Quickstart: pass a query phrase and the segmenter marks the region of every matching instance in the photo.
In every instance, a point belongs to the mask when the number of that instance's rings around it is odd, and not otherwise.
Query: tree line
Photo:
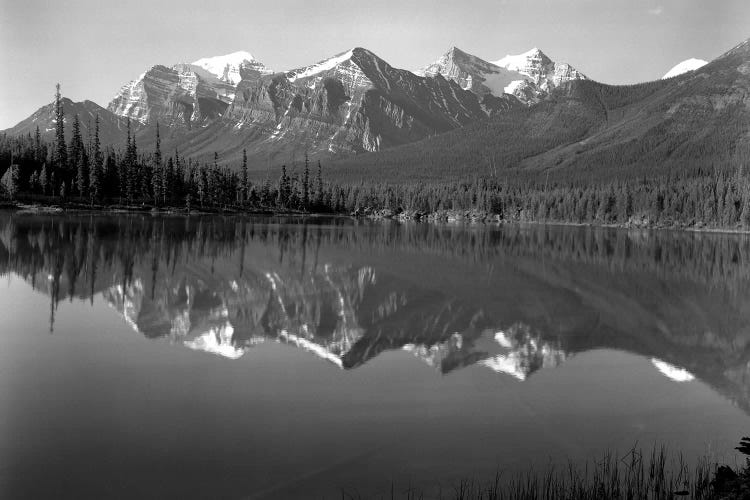
[[[477,175],[464,181],[390,182],[372,179],[346,183],[324,180],[320,160],[314,173],[307,155],[301,172],[281,166],[279,176],[272,181],[269,172],[261,183],[249,179],[246,150],[238,169],[221,164],[215,152],[212,163],[181,157],[178,150],[167,156],[161,150],[159,125],[155,129],[156,139],[153,151],[140,151],[128,120],[126,143],[120,148],[102,147],[99,137],[99,118],[95,120],[94,132],[84,139],[77,114],[73,117],[71,140],[65,141],[65,118],[58,84],[55,99],[55,139],[50,145],[41,139],[40,132],[17,137],[0,136],[0,171],[4,196],[11,198],[99,205],[182,207],[189,209],[215,209],[318,212],[322,213],[407,212],[415,216],[440,212],[470,211],[504,221],[534,221],[637,225],[672,224],[729,228],[750,226],[750,176],[741,165],[734,172],[710,167],[683,169],[658,174],[596,182],[579,177],[549,181],[547,177]]]

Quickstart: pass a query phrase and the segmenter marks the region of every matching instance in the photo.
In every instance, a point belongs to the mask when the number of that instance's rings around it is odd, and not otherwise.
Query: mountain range
[[[163,150],[203,159],[218,153],[221,160],[235,166],[245,149],[250,159],[250,171],[266,171],[268,167],[300,160],[305,154],[326,159],[342,178],[382,174],[383,165],[406,177],[428,165],[439,178],[447,167],[459,175],[485,173],[500,166],[530,170],[575,168],[615,160],[615,168],[632,166],[632,162],[659,163],[691,153],[699,162],[710,156],[714,163],[732,160],[747,142],[742,125],[727,131],[727,117],[733,125],[747,118],[748,41],[708,64],[689,59],[669,71],[663,80],[636,85],[612,86],[596,82],[568,64],[555,62],[538,48],[490,62],[454,47],[418,71],[399,70],[365,48],[355,48],[310,65],[286,71],[274,71],[245,51],[178,64],[152,66],[131,82],[124,84],[105,108],[90,101],[62,101],[67,121],[78,113],[84,134],[88,133],[94,116],[100,116],[103,145],[124,145],[128,119],[141,151],[149,151],[154,145],[156,123],[161,127]],[[37,127],[46,139],[54,138],[54,106],[50,103],[4,133],[13,135],[33,133]],[[712,145],[721,136],[722,152]]]

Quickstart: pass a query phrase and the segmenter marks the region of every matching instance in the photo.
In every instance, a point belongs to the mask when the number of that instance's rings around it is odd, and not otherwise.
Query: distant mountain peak
[[[242,79],[241,70],[244,66],[250,66],[263,69],[265,68],[252,54],[246,51],[238,51],[224,55],[202,58],[188,64],[202,68],[223,81],[235,85]]]
[[[294,69],[285,72],[288,80],[292,82],[300,79],[312,77],[332,70],[341,65],[350,61],[359,66],[374,61],[376,64],[384,66],[388,64],[371,51],[362,47],[355,47],[308,66]]]
[[[583,74],[566,64],[557,64],[536,47],[518,55],[508,55],[495,62],[489,62],[453,46],[434,62],[417,71],[418,75],[432,77],[440,76],[455,81],[463,88],[480,95],[491,94],[501,98],[504,94],[510,94],[526,104],[537,102],[553,88],[567,81],[587,78]]]
[[[701,59],[691,58],[686,60],[679,63],[669,70],[662,78],[663,79],[671,78],[685,73],[687,72],[696,70],[709,63],[706,61]]]
[[[509,54],[498,60],[493,62],[495,65],[516,71],[522,72],[526,69],[533,63],[539,64],[545,66],[553,62],[544,52],[535,46],[533,48],[523,53],[515,55]]]
[[[458,83],[461,88],[471,91],[479,95],[491,94],[500,97],[509,92],[509,87],[516,81],[521,80],[525,77],[517,72],[499,67],[493,64],[453,46],[434,62],[417,71],[417,75],[435,78],[442,77]]]

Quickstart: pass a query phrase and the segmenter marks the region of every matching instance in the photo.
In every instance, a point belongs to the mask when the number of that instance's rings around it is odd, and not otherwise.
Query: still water
[[[0,219],[0,498],[341,498],[342,492],[361,498],[390,496],[390,490],[448,491],[460,478],[491,479],[499,469],[507,473],[601,456],[605,451],[665,444],[691,458],[706,454],[732,462],[736,440],[750,432],[750,243],[748,236],[536,226],[447,226],[327,219],[117,216],[44,216],[2,213]]]

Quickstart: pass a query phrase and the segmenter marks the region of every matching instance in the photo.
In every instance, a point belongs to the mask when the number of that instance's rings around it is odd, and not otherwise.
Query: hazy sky
[[[594,79],[609,83],[630,83],[658,78],[675,64],[690,57],[712,59],[750,36],[750,0],[463,0],[441,1],[413,0],[184,0],[174,1],[152,0],[0,0],[0,129],[10,127],[53,99],[55,82],[61,82],[63,94],[75,100],[91,99],[104,107],[122,85],[156,63],[166,65],[245,49],[266,65],[278,71],[308,64],[355,46],[365,46],[396,67],[415,69],[431,62],[453,45],[490,61],[537,46],[556,61],[568,62]]]

